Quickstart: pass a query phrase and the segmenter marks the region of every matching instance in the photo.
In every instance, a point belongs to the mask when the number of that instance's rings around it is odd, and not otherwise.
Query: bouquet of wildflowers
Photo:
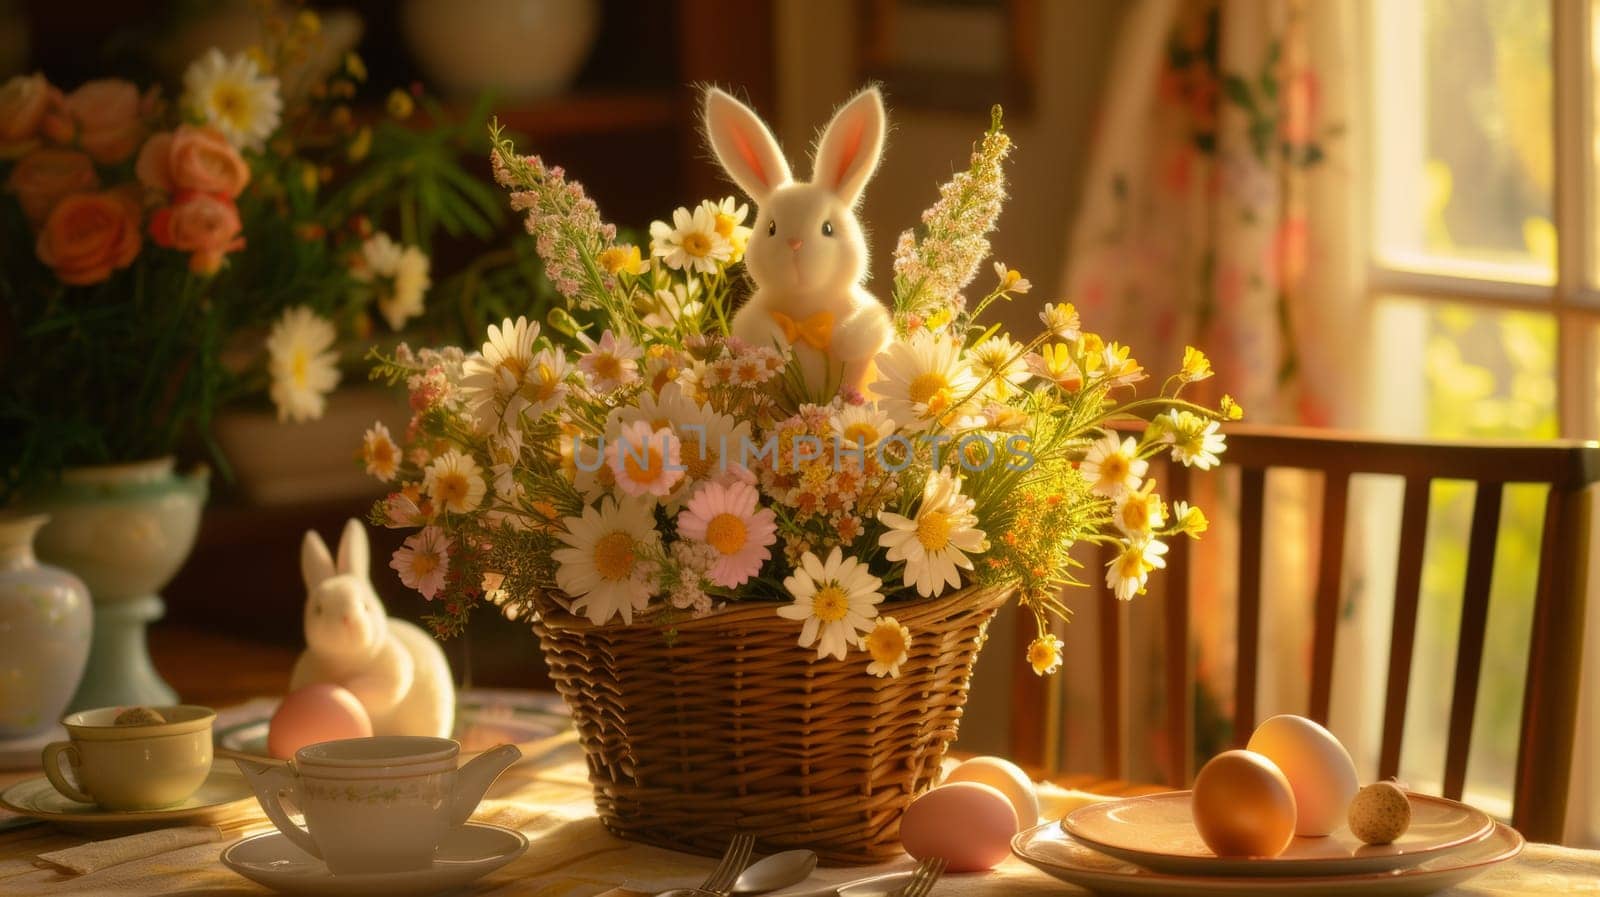
[[[983,269],[1004,196],[1003,163],[1011,147],[996,108],[992,125],[916,231],[906,231],[895,251],[894,336],[864,394],[808,395],[795,359],[779,347],[748,345],[726,335],[740,290],[748,208],[732,199],[708,200],[651,224],[649,247],[622,244],[580,186],[496,133],[490,161],[566,305],[540,323],[521,316],[491,327],[480,350],[401,348],[380,359],[373,375],[407,385],[414,413],[402,448],[380,424],[367,433],[363,453],[369,471],[395,489],[372,510],[375,524],[416,529],[391,561],[404,582],[438,605],[430,621],[442,636],[459,632],[473,606],[489,601],[510,618],[568,612],[600,625],[661,625],[714,613],[730,602],[765,602],[819,658],[866,650],[874,676],[896,676],[917,634],[895,620],[896,603],[965,595],[969,586],[1012,589],[1040,627],[1028,659],[1040,675],[1058,668],[1061,644],[1049,631],[1049,617],[1068,613],[1058,593],[1076,578],[1069,550],[1080,541],[1116,547],[1104,579],[1122,600],[1141,592],[1172,538],[1198,536],[1207,526],[1200,508],[1165,501],[1147,475],[1150,458],[1165,452],[1183,464],[1209,469],[1224,446],[1219,421],[1240,416],[1231,399],[1212,409],[1183,399],[1183,388],[1212,374],[1205,356],[1192,348],[1158,393],[1139,395],[1147,374],[1126,347],[1085,330],[1071,304],[1045,304],[1040,334],[1020,342],[983,319],[987,310],[1030,291],[1020,273],[995,262],[993,281],[964,298]],[[1138,436],[1108,425],[1142,419]]]
[[[267,393],[285,421],[316,418],[339,379],[340,345],[372,341],[375,331],[399,329],[421,314],[432,282],[427,246],[435,231],[490,237],[502,213],[494,192],[459,167],[459,152],[480,139],[479,123],[413,128],[403,123],[426,98],[395,90],[384,114],[363,116],[352,105],[367,72],[359,56],[347,53],[332,72],[309,74],[321,30],[315,13],[269,16],[262,44],[232,56],[213,48],[188,65],[177,102],[118,78],[97,79],[64,93],[39,73],[11,78],[0,90],[0,375],[0,504],[13,490],[40,483],[62,466],[137,460],[166,454],[188,439],[208,440],[213,411],[233,398]],[[399,226],[392,235],[377,228],[384,221]]]

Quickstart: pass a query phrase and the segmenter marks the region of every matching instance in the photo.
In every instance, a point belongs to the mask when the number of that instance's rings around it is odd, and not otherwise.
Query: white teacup
[[[292,765],[270,765],[241,759],[237,762],[273,824],[296,845],[326,862],[333,874],[367,874],[425,869],[432,866],[435,850],[449,831],[465,823],[497,776],[522,755],[513,744],[495,747],[458,769],[459,745],[451,739],[416,736],[379,736],[315,743],[297,751]],[[306,827],[296,825],[282,807],[282,796],[287,793],[304,814]]]
[[[212,730],[216,712],[194,704],[155,708],[167,722],[151,725],[114,725],[114,720],[124,708],[110,707],[72,713],[61,719],[72,740],[47,744],[42,755],[45,773],[55,789],[72,800],[96,804],[108,810],[137,811],[170,807],[183,802],[198,790],[210,773],[213,759]],[[67,759],[75,783],[63,771],[60,760]]]

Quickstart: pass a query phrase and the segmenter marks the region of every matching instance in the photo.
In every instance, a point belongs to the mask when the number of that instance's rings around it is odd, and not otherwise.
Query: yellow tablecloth
[[[460,893],[476,895],[529,895],[535,897],[588,897],[621,887],[645,891],[698,882],[715,861],[619,840],[608,834],[596,819],[582,762],[570,740],[548,744],[505,773],[474,818],[522,830],[532,842],[527,854]],[[9,897],[91,894],[139,897],[146,895],[258,895],[271,893],[220,865],[220,851],[237,837],[270,828],[262,815],[252,809],[224,825],[218,840],[184,844],[163,852],[76,876],[38,859],[39,855],[86,843],[84,838],[37,826],[0,834],[0,893]],[[1497,897],[1501,895],[1600,894],[1600,852],[1531,844],[1520,858],[1445,893],[1449,897]],[[934,890],[934,897],[1024,897],[1083,893],[1012,858],[991,873],[946,876]],[[1042,795],[1046,816],[1057,816],[1094,796],[1047,787]],[[839,883],[881,869],[911,867],[911,860],[875,869],[822,869],[818,879]]]

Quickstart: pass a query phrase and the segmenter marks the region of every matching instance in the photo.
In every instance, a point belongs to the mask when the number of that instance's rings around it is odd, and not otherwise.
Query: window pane
[[[1490,279],[1554,283],[1556,239],[1552,213],[1553,132],[1549,0],[1429,0],[1373,4],[1373,88],[1377,187],[1373,199],[1375,253],[1380,264],[1391,267]]]

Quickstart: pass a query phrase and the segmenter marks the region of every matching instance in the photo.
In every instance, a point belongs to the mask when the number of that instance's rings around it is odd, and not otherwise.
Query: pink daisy
[[[442,587],[449,569],[449,554],[451,542],[441,529],[435,526],[428,526],[406,539],[402,547],[394,553],[390,566],[398,572],[403,584],[418,591],[424,598],[432,600]]]
[[[666,496],[683,477],[686,468],[682,465],[680,441],[672,430],[665,427],[653,430],[648,422],[640,420],[624,426],[616,439],[606,446],[607,462],[614,475],[617,487],[630,496],[652,495],[658,497]]]
[[[707,482],[694,494],[678,517],[678,532],[681,537],[706,543],[716,550],[716,558],[708,573],[709,580],[717,585],[731,588],[742,584],[758,573],[763,563],[771,557],[768,547],[775,542],[775,517],[771,509],[758,509],[758,493],[749,483],[735,481],[730,483]]]

